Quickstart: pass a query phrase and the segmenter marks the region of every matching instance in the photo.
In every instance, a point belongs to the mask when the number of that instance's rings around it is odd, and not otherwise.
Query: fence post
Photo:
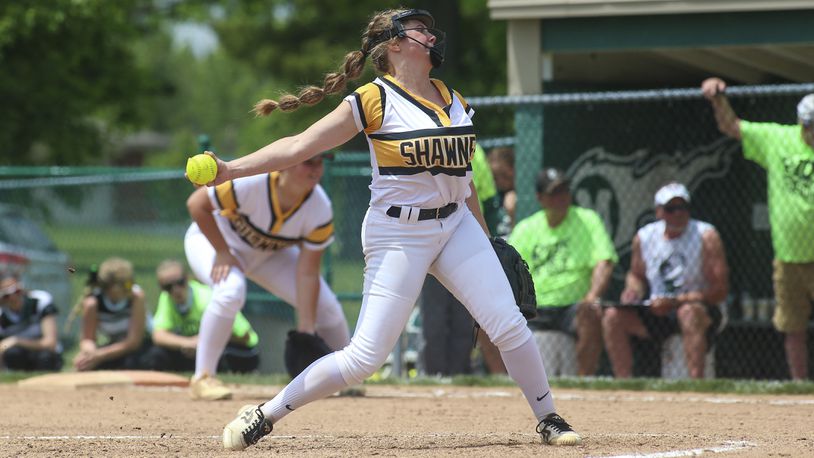
[[[516,136],[515,147],[515,187],[517,194],[517,200],[515,222],[519,221],[535,212],[539,207],[536,197],[535,188],[535,177],[543,162],[543,106],[539,104],[523,104],[518,106],[515,115]]]

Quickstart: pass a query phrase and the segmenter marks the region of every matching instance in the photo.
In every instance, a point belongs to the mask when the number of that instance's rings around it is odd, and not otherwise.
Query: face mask
[[[369,40],[367,49],[372,49],[377,45],[388,40],[396,37],[409,39],[418,43],[430,51],[430,62],[434,68],[438,68],[443,64],[445,57],[445,50],[446,44],[444,32],[433,28],[434,24],[434,20],[431,14],[424,10],[412,9],[393,16],[392,21],[393,25],[391,29],[385,31]],[[427,29],[436,39],[434,46],[428,46],[408,36],[404,27],[403,22],[409,19],[417,19],[422,20],[427,27]]]
[[[443,64],[446,44],[445,40],[443,40],[443,32],[437,31],[434,29],[428,29],[434,36],[439,37],[434,33],[440,33],[442,42],[436,41],[434,46],[430,47],[411,37],[405,35],[406,38],[416,42],[430,51],[430,60],[433,68],[439,68]]]

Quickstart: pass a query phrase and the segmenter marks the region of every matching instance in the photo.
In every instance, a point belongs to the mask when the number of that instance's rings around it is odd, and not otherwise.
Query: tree
[[[367,17],[376,11],[400,7],[403,2],[386,0],[243,0],[239,2],[214,0],[197,6],[197,17],[210,23],[217,32],[223,49],[234,58],[245,63],[259,75],[265,75],[264,86],[276,88],[263,96],[273,98],[284,92],[296,92],[299,86],[311,84],[320,85],[324,74],[337,69],[346,53],[359,48]],[[423,0],[414,2],[409,7],[429,9],[433,14],[439,27],[448,34],[447,58],[445,64],[433,74],[467,96],[505,94],[505,24],[490,20],[486,0],[462,0],[450,2],[435,2]],[[265,120],[267,141],[302,129],[332,109],[340,97],[334,97],[334,104],[329,101],[283,116],[273,115],[273,122]],[[368,65],[368,72],[357,81],[350,84],[352,88],[373,78],[372,66]],[[510,123],[512,119],[488,120],[479,119],[479,124]],[[348,148],[366,150],[364,142],[349,143]],[[186,14],[193,14],[188,6]]]
[[[139,35],[154,29],[146,2],[135,0],[106,1],[102,0],[54,0],[47,2],[32,0],[0,1],[0,124],[0,164],[13,165],[36,164],[77,164],[98,156],[104,147],[104,136],[99,134],[107,128],[134,125],[138,123],[133,107],[143,88],[142,72],[135,67],[130,45]]]

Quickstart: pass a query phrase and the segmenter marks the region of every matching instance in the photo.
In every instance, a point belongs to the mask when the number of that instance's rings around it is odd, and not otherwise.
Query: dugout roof
[[[549,89],[576,90],[665,87],[694,87],[710,75],[721,76],[732,84],[814,82],[814,3],[809,0],[691,0],[683,1],[661,0],[488,0],[492,19],[508,21],[507,37],[509,94],[541,93],[544,85]]]

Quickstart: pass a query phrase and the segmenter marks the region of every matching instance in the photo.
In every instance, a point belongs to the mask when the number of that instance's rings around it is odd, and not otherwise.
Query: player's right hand
[[[724,93],[726,89],[726,83],[721,79],[716,77],[712,77],[707,79],[702,82],[701,89],[703,94],[706,98],[711,100],[715,97]]]
[[[239,269],[240,265],[239,262],[228,250],[216,252],[216,255],[213,267],[212,266],[211,277],[212,281],[216,284],[225,279],[228,275],[230,270],[233,266]]]
[[[620,303],[625,304],[633,304],[641,302],[642,298],[640,293],[634,289],[624,289],[620,297]]]
[[[653,314],[657,316],[664,316],[668,315],[671,311],[678,307],[679,303],[674,297],[658,297],[653,299],[651,304],[650,309]]]
[[[204,154],[207,154],[215,160],[217,167],[217,172],[214,180],[206,184],[208,186],[215,186],[230,180],[230,172],[228,163],[218,158],[213,152],[209,151],[205,151]]]

